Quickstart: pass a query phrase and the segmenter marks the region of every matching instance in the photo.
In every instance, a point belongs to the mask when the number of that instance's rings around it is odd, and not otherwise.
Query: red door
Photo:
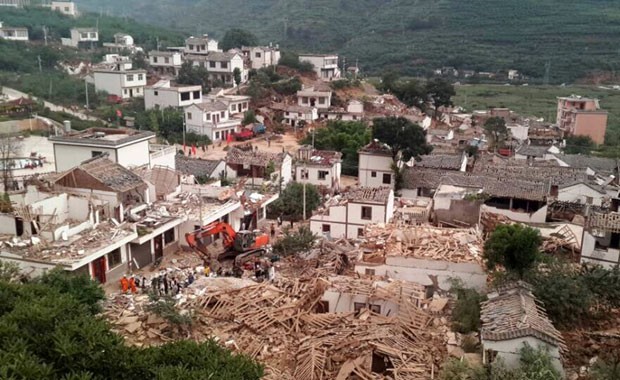
[[[102,284],[106,284],[106,261],[105,256],[102,257],[96,260],[91,263],[92,269],[93,277],[97,280]]]

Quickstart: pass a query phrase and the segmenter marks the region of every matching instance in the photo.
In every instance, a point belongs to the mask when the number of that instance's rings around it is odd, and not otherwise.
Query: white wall
[[[359,185],[365,187],[373,187],[390,186],[394,184],[393,172],[391,166],[393,161],[390,156],[375,155],[363,153],[359,153],[359,162],[358,177]],[[383,184],[383,173],[391,175],[391,184]],[[377,173],[375,177],[371,176],[373,172]]]
[[[107,72],[93,72],[94,82],[96,91],[104,91],[111,95],[115,95],[123,98],[123,88],[122,84],[121,73]]]
[[[170,149],[160,150],[155,151],[150,153],[150,168],[157,166],[162,166],[167,167],[171,169],[176,170],[176,161],[175,163],[176,147],[174,146],[170,146]]]
[[[562,373],[564,373],[560,358],[560,353],[558,348],[534,337],[529,336],[527,337],[522,337],[510,340],[492,341],[482,339],[483,351],[483,356],[486,350],[493,350],[497,352],[497,357],[502,359],[507,368],[515,368],[520,367],[520,351],[523,347],[525,343],[529,344],[532,348],[545,347],[547,348],[552,359],[552,363],[555,368]],[[485,355],[482,359],[486,362],[488,360]]]
[[[109,154],[109,159],[116,162],[117,160],[115,148],[109,148],[85,146],[69,145],[53,143],[54,149],[54,157],[57,172],[65,171],[79,165],[80,163],[93,157],[92,152],[95,151]]]
[[[394,317],[398,315],[399,307],[396,303],[381,299],[371,299],[367,296],[354,294],[342,293],[335,290],[327,290],[320,300],[329,302],[329,313],[342,313],[353,312],[354,310],[355,303],[362,303],[372,305],[377,305],[381,307],[381,315]]]
[[[381,205],[369,203],[362,203],[348,202],[348,208],[347,212],[348,218],[347,222],[350,224],[363,225],[371,223],[386,223],[386,205]],[[366,219],[362,219],[362,207],[371,207],[372,211],[371,218],[370,220]]]
[[[596,249],[596,238],[588,230],[584,231],[581,252],[581,263],[590,263],[600,265],[608,269],[615,267],[620,265],[620,250],[611,248],[600,249]],[[604,242],[609,243],[610,239],[609,233],[605,238],[601,238]]]
[[[329,224],[331,229],[329,235],[324,235],[331,238],[336,239],[346,236],[347,232],[346,229],[346,205],[335,206],[329,207],[329,215],[321,214],[313,215],[310,220],[310,227],[313,233],[323,236],[322,228],[323,224]]]
[[[562,201],[571,202],[576,202],[584,204],[588,203],[587,201],[587,197],[592,197],[592,205],[601,206],[605,194],[603,194],[582,183],[579,183],[572,186],[559,189],[558,196],[558,200]]]
[[[149,144],[148,140],[144,140],[133,144],[127,145],[117,149],[117,162],[121,165],[127,168],[135,167],[149,164],[150,160]]]
[[[5,235],[16,235],[16,231],[15,218],[13,215],[4,214],[0,214],[0,234]]]
[[[513,211],[506,209],[501,209],[486,205],[481,205],[481,212],[489,212],[495,214],[503,215],[507,217],[513,221],[529,223],[545,223],[546,219],[547,211],[547,207],[546,205],[542,207],[534,213],[519,212]]]
[[[282,180],[283,178],[282,186],[285,187],[288,183],[292,181],[292,158],[291,156],[287,154],[284,158],[281,165],[280,173]]]
[[[335,167],[341,164],[336,164],[331,167],[327,167],[323,166],[319,167],[308,166],[304,166],[301,164],[296,167],[296,182],[312,184],[318,186],[325,186],[329,188],[332,186],[332,180],[338,183],[340,179],[335,176],[336,172]],[[324,179],[319,179],[319,172],[324,170],[327,174]],[[308,178],[306,179],[302,177],[302,172],[305,170],[308,174]]]

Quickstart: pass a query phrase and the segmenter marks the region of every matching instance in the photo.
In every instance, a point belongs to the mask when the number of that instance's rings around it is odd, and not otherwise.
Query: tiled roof
[[[595,171],[605,172],[612,173],[617,170],[618,164],[616,159],[589,156],[573,154],[572,155],[556,154],[555,157],[560,160],[572,167],[581,168],[590,168]]]
[[[489,300],[482,303],[481,312],[482,325],[481,330],[481,336],[482,340],[496,341],[507,340],[531,336],[558,347],[563,350],[565,348],[563,339],[560,333],[553,325],[547,316],[543,307],[539,305],[527,285],[518,283],[514,287],[501,289],[496,294],[490,293]]]
[[[269,162],[273,161],[275,165],[280,165],[287,153],[273,153],[261,151],[247,151],[239,149],[235,147],[231,147],[228,152],[226,158],[226,163],[231,164],[242,165],[247,164],[257,166],[265,166],[269,165]]]
[[[539,181],[549,181],[553,185],[561,185],[587,180],[587,175],[585,169],[569,167],[563,167],[555,165],[556,161],[548,161],[534,162],[531,167],[525,160],[506,160],[495,162],[490,162],[482,160],[477,160],[472,172],[478,175],[483,175],[495,177],[506,177],[524,180]]]
[[[304,152],[304,147],[299,149],[299,153],[301,157],[299,157],[299,161],[308,165],[313,166],[330,166],[330,167],[336,163],[341,161],[342,154],[341,152],[333,151],[311,150],[309,160],[304,160],[302,155]]]
[[[208,112],[225,111],[229,108],[228,107],[225,103],[218,101],[207,101],[209,102],[204,102],[195,104],[195,107],[196,106],[202,110]]]
[[[441,169],[423,168],[415,167],[406,167],[403,172],[403,189],[414,189],[419,188],[436,189],[440,184],[441,177],[446,174],[446,170]]]
[[[523,156],[542,157],[547,153],[550,148],[549,146],[524,145],[516,151],[516,154],[523,155]]]
[[[351,189],[343,195],[346,200],[354,202],[378,202],[383,203],[387,202],[392,188],[385,186],[387,187],[357,187]]]
[[[391,148],[386,144],[380,142],[376,139],[375,139],[358,151],[361,153],[367,153],[376,154],[387,155],[391,156],[392,154]]]
[[[459,170],[463,161],[463,157],[460,155],[425,155],[420,157],[420,161],[416,161],[415,167],[418,167],[444,169]]]
[[[269,107],[275,110],[279,110],[288,112],[299,113],[310,113],[313,111],[313,107],[308,107],[291,104],[274,103]]]
[[[108,159],[108,155],[104,154],[85,161],[78,166],[69,170],[55,180],[55,184],[61,182],[64,186],[71,177],[71,173],[76,170],[80,170],[92,177],[107,187],[117,192],[125,192],[145,185],[144,181],[138,175],[122,166]],[[79,187],[86,186],[88,184],[72,183],[70,187]]]
[[[176,155],[175,158],[175,163],[177,171],[184,174],[188,175],[201,176],[205,176],[210,177],[221,161],[222,160],[211,160],[191,158],[180,155]]]
[[[179,175],[173,170],[167,167],[161,166],[156,166],[151,169],[148,168],[148,166],[144,166],[133,171],[142,178],[155,186],[157,196],[164,196],[173,192],[180,183]]]

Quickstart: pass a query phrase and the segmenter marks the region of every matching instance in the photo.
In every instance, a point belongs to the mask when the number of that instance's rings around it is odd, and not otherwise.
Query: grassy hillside
[[[609,111],[606,144],[613,146],[620,146],[620,91],[604,89],[593,86],[514,86],[492,85],[465,85],[456,87],[457,95],[454,100],[455,104],[463,107],[469,111],[494,107],[507,107],[523,115],[530,115],[544,118],[549,121],[555,121],[557,104],[556,97],[561,96],[579,95],[598,98],[603,109]]]
[[[620,40],[620,9],[614,0],[398,0],[107,0],[104,5],[98,0],[81,0],[80,5],[96,11],[120,14],[158,25],[181,29],[193,34],[206,33],[221,37],[227,29],[235,27],[248,29],[258,35],[262,42],[279,42],[282,46],[304,51],[340,52],[351,64],[357,59],[367,72],[379,72],[387,68],[401,69],[408,74],[425,74],[430,69],[444,65],[489,71],[516,68],[532,77],[543,79],[548,63],[550,83],[572,81],[596,70],[613,71],[620,69],[620,53],[617,47]]]

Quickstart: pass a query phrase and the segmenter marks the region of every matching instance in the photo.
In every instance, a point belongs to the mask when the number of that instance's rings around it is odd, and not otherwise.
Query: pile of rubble
[[[194,315],[194,323],[186,338],[200,340],[211,338],[228,348],[246,354],[264,364],[266,368],[266,379],[346,379],[353,375],[363,379],[422,379],[437,371],[445,355],[446,320],[424,310],[416,304],[409,293],[389,294],[403,287],[384,287],[380,296],[387,297],[399,306],[398,316],[383,316],[364,309],[360,312],[330,313],[316,313],[317,309],[326,290],[332,285],[329,279],[319,277],[300,279],[280,279],[271,283],[254,283],[248,280],[203,277],[177,297],[180,312]],[[174,329],[170,323],[148,312],[146,306],[149,301],[147,295],[131,296],[120,295],[107,302],[105,314],[118,331],[122,333],[130,344],[143,345],[164,343],[174,338]],[[378,370],[372,356],[381,358],[380,363],[388,365]]]
[[[364,234],[364,241],[362,245],[363,254],[362,261],[370,263],[385,263],[385,256],[402,256],[422,259],[441,260],[457,263],[468,262],[480,263],[482,259],[483,247],[483,240],[481,232],[476,228],[465,229],[445,228],[435,227],[428,225],[413,226],[405,225],[397,226],[393,224],[377,224],[375,225],[367,225]]]

